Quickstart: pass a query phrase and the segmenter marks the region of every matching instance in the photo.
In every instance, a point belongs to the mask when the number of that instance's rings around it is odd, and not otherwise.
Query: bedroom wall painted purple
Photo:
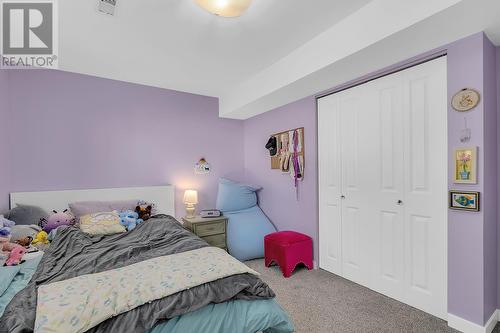
[[[315,97],[309,97],[245,121],[244,130],[245,173],[247,182],[260,186],[264,189],[259,192],[259,205],[279,230],[295,230],[309,235],[317,240],[317,223],[318,219],[317,200],[317,167],[316,142],[317,138],[316,111]],[[294,184],[290,176],[281,174],[278,170],[270,170],[270,160],[269,155],[264,147],[271,134],[297,127],[304,127],[304,141],[306,146],[305,173],[304,181],[299,183],[299,200],[297,200]],[[317,258],[318,251],[316,242],[314,242],[315,256]]]
[[[264,186],[260,193],[262,209],[280,229],[295,229],[306,233],[314,238],[315,260],[318,258],[317,176],[316,161],[316,107],[314,97],[309,97],[245,121],[245,168],[248,181]],[[449,210],[448,245],[448,294],[449,312],[457,316],[481,325],[491,316],[491,297],[484,295],[488,292],[496,295],[491,286],[491,281],[496,278],[496,273],[485,269],[485,259],[491,265],[497,266],[491,260],[496,254],[497,248],[492,246],[492,239],[485,240],[485,232],[491,228],[495,211],[496,189],[487,186],[488,193],[492,193],[492,197],[488,197],[480,213],[472,213]],[[309,160],[306,165],[306,178],[300,190],[300,201],[296,201],[290,179],[270,170],[268,154],[264,147],[265,142],[270,134],[292,127],[306,126],[306,155]],[[481,32],[415,58],[422,58],[440,51],[448,53],[448,89],[449,99],[457,91],[465,87],[473,87],[484,93],[483,89],[485,81],[484,71],[492,69],[483,66],[485,41]],[[490,123],[485,129],[485,119],[491,120],[494,116],[489,105],[486,119],[484,115],[483,102],[476,109],[468,114],[468,125],[472,128],[473,136],[470,144],[479,146],[479,168],[484,168],[482,150],[496,149],[493,130]],[[496,183],[496,173],[491,165],[486,170],[487,174],[480,170],[479,185],[455,186],[452,182],[453,163],[451,159],[453,149],[459,145],[458,134],[463,127],[463,115],[452,111],[451,106],[448,112],[450,169],[449,188],[484,191],[486,178]],[[482,97],[492,101],[491,91]],[[484,146],[485,137],[492,145]],[[487,159],[496,158],[496,151]],[[488,221],[486,229],[484,220],[487,215]],[[401,67],[401,63],[392,68]]]
[[[484,222],[485,210],[483,206],[480,212],[472,213],[450,210],[448,216],[448,307],[449,313],[478,324],[484,325]],[[472,87],[484,94],[483,65],[483,36],[480,34],[469,37],[464,40],[451,44],[448,48],[448,101],[458,91],[465,87]],[[476,109],[467,114],[468,124],[474,134],[467,146],[478,146],[478,185],[459,185],[453,183],[454,163],[452,158],[454,149],[461,146],[459,139],[459,134],[464,125],[464,114],[456,113],[449,106],[448,120],[449,170],[449,189],[466,190],[484,192],[484,139],[482,134],[484,125],[483,97]],[[471,71],[458,70],[466,65]]]
[[[484,159],[483,168],[484,186],[483,199],[482,204],[484,212],[484,240],[483,244],[484,262],[484,322],[488,321],[497,308],[497,287],[498,283],[497,274],[497,225],[498,221],[497,208],[498,202],[497,193],[498,187],[497,180],[497,160],[498,156],[497,151],[498,147],[497,142],[497,103],[496,48],[484,34],[483,39],[483,71],[484,75],[483,80],[484,136]]]
[[[0,213],[8,207],[9,179],[10,170],[9,155],[9,117],[10,113],[8,87],[8,70],[0,70]]]
[[[238,139],[243,131],[243,122],[218,118],[218,100],[214,98],[149,87],[59,71],[35,70],[21,70],[10,73],[9,81],[11,96],[13,150],[9,156],[14,167],[10,175],[12,180],[9,191],[27,191],[119,187],[170,184],[176,185],[176,215],[184,216],[183,192],[187,187],[199,190],[200,208],[213,208],[215,204],[218,177],[225,176],[237,179],[243,178],[243,141]],[[213,167],[213,172],[208,175],[194,175],[193,166],[200,157],[206,157]]]

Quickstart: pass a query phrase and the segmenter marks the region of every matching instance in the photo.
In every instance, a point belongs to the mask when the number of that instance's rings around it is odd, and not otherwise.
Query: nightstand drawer
[[[226,238],[225,234],[221,234],[217,235],[200,237],[212,246],[216,247],[225,248],[226,246]]]
[[[222,222],[218,222],[206,224],[196,225],[195,228],[195,233],[200,237],[201,237],[220,234],[224,234],[226,230],[225,229],[225,223],[223,220]]]

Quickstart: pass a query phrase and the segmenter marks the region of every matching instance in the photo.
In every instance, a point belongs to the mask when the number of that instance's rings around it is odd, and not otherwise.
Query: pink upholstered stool
[[[298,264],[303,263],[310,271],[313,267],[313,245],[312,238],[304,234],[292,231],[283,231],[274,233],[265,236],[264,240],[265,260],[266,267],[270,267],[273,262],[277,263],[280,267],[285,278],[290,277],[293,271]]]

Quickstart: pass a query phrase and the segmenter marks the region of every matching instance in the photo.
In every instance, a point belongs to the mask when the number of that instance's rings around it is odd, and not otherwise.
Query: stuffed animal
[[[48,233],[53,230],[61,226],[65,225],[69,226],[70,225],[74,225],[76,222],[76,218],[70,214],[69,214],[67,209],[62,212],[58,212],[55,210],[53,210],[53,214],[47,219],[44,218],[40,219],[40,227]]]
[[[11,232],[11,228],[15,225],[15,222],[9,220],[3,217],[3,215],[0,215],[0,236],[9,236]]]
[[[10,242],[2,242],[1,245],[0,250],[3,252],[10,252],[14,249],[19,246],[18,244]]]
[[[48,234],[46,231],[42,230],[37,234],[35,238],[32,242],[33,245],[42,244],[49,244],[48,238]]]
[[[136,226],[144,221],[144,220],[139,218],[139,214],[133,211],[129,210],[122,212],[119,214],[120,218],[120,224],[126,227],[128,231],[129,231],[133,230]]]
[[[6,266],[12,266],[20,264],[22,262],[22,258],[26,252],[26,249],[23,247],[18,245],[11,251],[9,257],[5,263]]]
[[[135,210],[139,217],[141,219],[144,221],[148,220],[151,216],[152,210],[152,205],[138,205]]]
[[[26,237],[16,240],[16,242],[17,244],[26,248],[29,247],[33,240],[33,238],[29,236],[26,236]]]

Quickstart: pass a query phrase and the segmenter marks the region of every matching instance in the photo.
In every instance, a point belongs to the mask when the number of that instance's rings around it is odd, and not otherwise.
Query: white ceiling
[[[231,86],[249,77],[275,62],[370,1],[363,0],[256,0],[245,14],[238,18],[224,18],[213,15],[198,7],[193,0],[118,0],[114,18],[97,12],[97,0],[59,1],[60,33],[60,69],[143,84],[219,97]]]
[[[245,15],[238,18],[221,18],[205,12],[191,0],[119,0],[115,16],[111,17],[97,12],[97,0],[59,1],[60,33],[59,68],[64,70],[170,89],[219,97],[221,117],[245,119],[326,89],[482,30],[496,43],[500,43],[500,1],[494,0],[256,0]]]

